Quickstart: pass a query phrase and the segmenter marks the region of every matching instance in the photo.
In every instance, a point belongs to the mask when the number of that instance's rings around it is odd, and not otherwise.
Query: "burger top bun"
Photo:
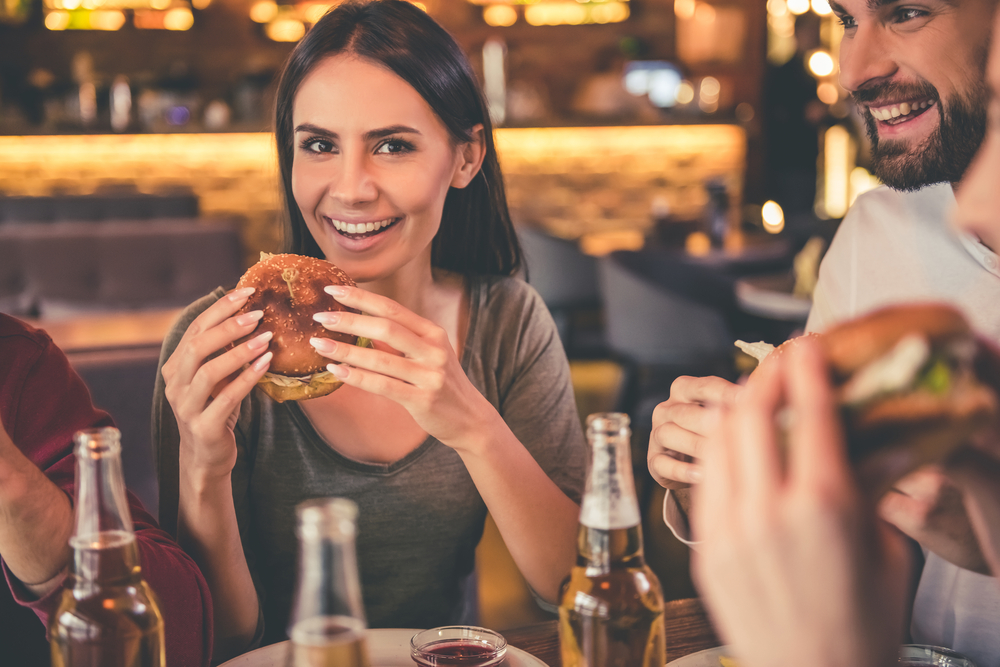
[[[306,256],[290,254],[267,255],[262,252],[262,259],[245,273],[237,284],[237,288],[251,287],[256,288],[240,312],[262,310],[264,315],[251,337],[270,330],[274,334],[268,348],[273,354],[269,373],[293,377],[304,377],[325,371],[329,360],[317,353],[309,342],[310,338],[320,337],[354,345],[358,337],[329,331],[312,318],[315,313],[337,311],[360,312],[342,305],[323,289],[330,285],[343,285],[354,286],[354,281],[338,267],[327,261]]]
[[[971,330],[963,316],[951,306],[934,303],[889,306],[853,320],[842,323],[830,329],[821,337],[826,354],[834,374],[844,378],[872,360],[888,352],[902,337],[914,332],[922,334],[933,344],[971,335]]]

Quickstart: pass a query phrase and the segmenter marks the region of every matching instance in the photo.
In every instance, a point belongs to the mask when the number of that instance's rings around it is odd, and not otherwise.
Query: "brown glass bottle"
[[[563,667],[662,667],[666,661],[663,595],[658,579],[644,561],[641,522],[630,459],[628,416],[618,413],[600,413],[588,416],[587,431],[592,457],[581,513],[577,544],[577,562],[561,589],[559,632]]]
[[[128,508],[120,457],[120,435],[116,428],[79,431],[75,436],[76,469],[76,527],[70,542],[73,549],[71,572],[59,606],[50,622],[52,667],[162,667],[165,663],[164,625],[156,596],[142,578],[139,553]]]

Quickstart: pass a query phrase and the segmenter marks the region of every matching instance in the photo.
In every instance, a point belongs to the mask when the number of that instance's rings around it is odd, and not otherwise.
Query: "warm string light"
[[[813,74],[818,77],[825,77],[831,75],[834,71],[836,66],[834,61],[830,54],[824,50],[820,49],[815,51],[809,56],[808,63],[808,67]]]
[[[761,212],[763,227],[768,233],[775,234],[779,233],[784,229],[785,219],[782,207],[776,201],[770,200],[762,205]]]
[[[507,5],[498,4],[486,7],[483,11],[483,16],[484,20],[488,25],[496,27],[508,27],[516,23],[518,16],[514,8]]]

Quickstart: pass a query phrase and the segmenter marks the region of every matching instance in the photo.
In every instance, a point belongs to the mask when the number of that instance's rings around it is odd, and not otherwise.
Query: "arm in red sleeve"
[[[72,498],[74,494],[74,461],[72,451],[72,435],[76,430],[113,425],[110,417],[93,406],[86,386],[48,335],[0,313],[0,419],[20,451],[56,485]],[[144,578],[159,597],[165,622],[165,635],[168,664],[182,666],[208,665],[211,654],[211,600],[207,585],[196,565],[143,508],[139,500],[129,493],[129,503],[140,552]],[[44,624],[58,603],[60,588],[39,599],[32,598],[4,565],[4,573],[10,588],[2,594],[12,596],[17,603],[32,609]]]

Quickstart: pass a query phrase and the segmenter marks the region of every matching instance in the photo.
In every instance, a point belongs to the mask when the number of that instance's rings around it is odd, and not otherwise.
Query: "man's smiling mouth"
[[[891,125],[899,124],[910,120],[922,114],[937,103],[934,99],[926,98],[879,106],[870,105],[868,108],[873,118],[881,122]]]
[[[399,217],[389,218],[382,220],[366,222],[349,222],[334,219],[324,216],[324,220],[339,233],[350,238],[357,239],[370,237],[382,233],[397,223],[401,218]]]

